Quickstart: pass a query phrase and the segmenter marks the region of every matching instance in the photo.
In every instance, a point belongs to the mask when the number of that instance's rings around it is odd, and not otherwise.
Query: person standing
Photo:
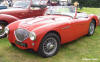
[[[12,0],[7,0],[9,7],[11,7],[13,5]]]
[[[0,4],[6,6],[8,7],[8,2],[5,0]]]
[[[78,1],[75,1],[74,4],[75,7],[78,7],[79,5]]]

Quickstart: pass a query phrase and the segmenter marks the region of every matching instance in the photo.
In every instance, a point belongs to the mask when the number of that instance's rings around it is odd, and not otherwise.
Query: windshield
[[[49,0],[32,0],[33,4],[36,5],[46,5],[48,1]]]
[[[29,6],[30,2],[31,1],[16,1],[13,6],[13,7],[18,8],[27,8]]]
[[[49,6],[47,11],[46,14],[50,14],[63,15],[67,15],[73,17],[75,16],[75,7],[73,6]]]

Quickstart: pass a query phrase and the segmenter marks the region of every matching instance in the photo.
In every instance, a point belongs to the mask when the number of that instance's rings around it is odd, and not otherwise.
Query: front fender
[[[13,22],[17,20],[18,20],[20,19],[11,15],[4,14],[0,14],[0,21],[4,21],[8,23],[8,24]]]
[[[32,30],[36,33],[37,37],[35,41],[35,44],[33,48],[36,52],[37,50],[38,52],[39,46],[43,38],[48,32],[53,31],[59,32],[59,28],[53,27],[47,26],[49,27],[45,27],[39,28],[39,26],[37,30]]]

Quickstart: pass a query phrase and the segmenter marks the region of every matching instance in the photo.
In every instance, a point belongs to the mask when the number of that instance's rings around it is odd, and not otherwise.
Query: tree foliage
[[[75,1],[78,1],[80,5],[80,6],[91,7],[100,7],[100,0],[72,0],[73,4]]]

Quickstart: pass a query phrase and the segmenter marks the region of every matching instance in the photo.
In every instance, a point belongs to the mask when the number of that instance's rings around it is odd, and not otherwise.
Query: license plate
[[[21,46],[26,47],[27,47],[27,44],[16,41],[15,43]]]

